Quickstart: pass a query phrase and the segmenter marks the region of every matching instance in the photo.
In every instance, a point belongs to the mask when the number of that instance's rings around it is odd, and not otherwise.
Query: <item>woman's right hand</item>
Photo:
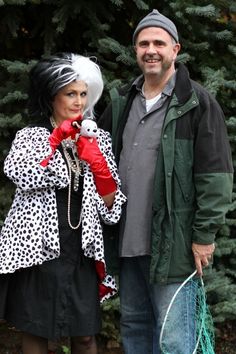
[[[70,137],[74,140],[76,133],[77,135],[80,131],[78,124],[73,124],[73,123],[81,121],[82,117],[80,116],[75,119],[68,119],[62,122],[61,125],[55,128],[54,129],[49,138],[50,145],[53,151],[57,148],[61,141]]]

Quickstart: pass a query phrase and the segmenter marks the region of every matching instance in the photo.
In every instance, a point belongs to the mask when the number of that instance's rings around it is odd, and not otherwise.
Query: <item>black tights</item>
[[[36,336],[26,333],[23,334],[22,344],[23,354],[48,354],[48,340],[45,338],[40,337]],[[97,354],[97,348],[96,341],[94,336],[83,336],[79,337],[72,337],[71,340],[71,354]]]

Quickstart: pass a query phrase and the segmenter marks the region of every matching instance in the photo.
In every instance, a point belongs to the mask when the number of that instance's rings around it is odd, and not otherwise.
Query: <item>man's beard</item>
[[[143,66],[141,63],[140,67],[144,74],[145,75],[156,75],[160,78],[164,77],[166,73],[167,72],[168,72],[171,67],[173,63],[173,61],[169,59],[164,60],[166,61],[160,61],[159,64],[161,64],[157,67],[151,68],[146,68],[144,64]],[[155,59],[156,58],[148,57],[151,59]],[[145,61],[145,58],[144,59]]]

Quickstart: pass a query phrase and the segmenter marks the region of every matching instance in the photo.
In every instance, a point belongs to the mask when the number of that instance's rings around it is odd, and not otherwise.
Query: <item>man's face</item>
[[[140,31],[137,37],[135,47],[137,62],[145,77],[151,75],[155,75],[160,78],[164,77],[170,74],[174,71],[174,63],[178,53],[180,49],[180,44],[176,44],[168,32],[161,28],[155,27],[149,27]]]

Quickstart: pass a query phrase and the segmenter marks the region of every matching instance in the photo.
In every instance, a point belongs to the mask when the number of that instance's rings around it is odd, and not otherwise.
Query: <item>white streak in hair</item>
[[[88,103],[85,112],[91,112],[90,114],[93,116],[94,107],[97,102],[101,96],[104,86],[101,72],[99,66],[92,60],[90,58],[74,54],[72,54],[72,67],[78,76],[78,80],[84,81],[87,85],[88,89]]]
[[[55,77],[56,81],[58,77],[58,83],[57,90],[67,85],[76,80],[83,81],[85,82],[88,88],[88,101],[84,113],[89,113],[93,118],[94,107],[97,102],[101,96],[104,86],[101,72],[99,66],[92,60],[90,58],[75,54],[73,54],[68,59],[64,59],[65,64],[61,64],[63,60],[60,60],[60,63],[52,66],[47,70],[50,74],[50,76]],[[67,71],[64,74],[63,71]],[[94,59],[96,57],[91,57]]]

